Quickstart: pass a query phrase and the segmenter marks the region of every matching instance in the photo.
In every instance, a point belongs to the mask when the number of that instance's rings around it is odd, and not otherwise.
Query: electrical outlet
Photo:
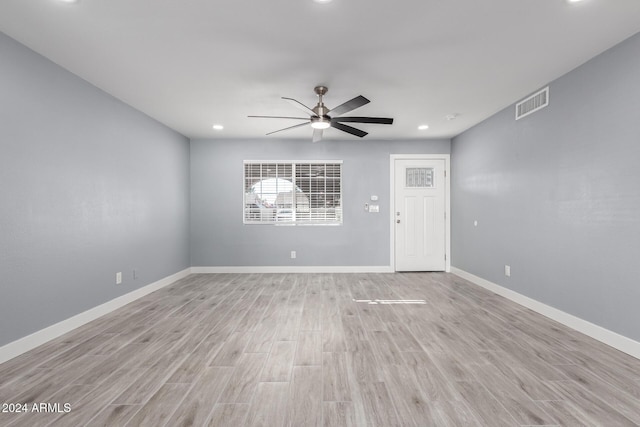
[[[505,265],[505,276],[510,277],[511,275],[510,267],[509,265]]]
[[[122,283],[122,272],[117,272],[116,275],[116,285],[118,285]]]
[[[291,251],[291,259],[295,259],[297,255],[296,252],[297,251]]]

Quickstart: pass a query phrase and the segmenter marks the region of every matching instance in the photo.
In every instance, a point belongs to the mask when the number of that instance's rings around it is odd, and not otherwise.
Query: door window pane
[[[408,188],[434,188],[434,168],[406,168],[406,179],[405,186]]]

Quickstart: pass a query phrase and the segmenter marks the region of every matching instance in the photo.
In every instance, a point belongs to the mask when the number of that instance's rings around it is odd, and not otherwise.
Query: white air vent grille
[[[516,104],[515,117],[516,120],[520,119],[541,109],[545,107],[549,104],[549,88],[548,86],[543,89],[533,94],[520,102]]]

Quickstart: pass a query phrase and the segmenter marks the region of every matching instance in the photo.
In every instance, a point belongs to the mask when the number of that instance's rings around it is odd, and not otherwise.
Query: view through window
[[[342,224],[342,161],[302,162],[264,161],[244,161],[244,224]]]

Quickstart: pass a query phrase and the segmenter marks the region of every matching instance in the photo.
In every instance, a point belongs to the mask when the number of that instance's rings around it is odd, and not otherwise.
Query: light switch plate
[[[379,205],[370,205],[369,208],[369,212],[372,213],[379,213]]]

